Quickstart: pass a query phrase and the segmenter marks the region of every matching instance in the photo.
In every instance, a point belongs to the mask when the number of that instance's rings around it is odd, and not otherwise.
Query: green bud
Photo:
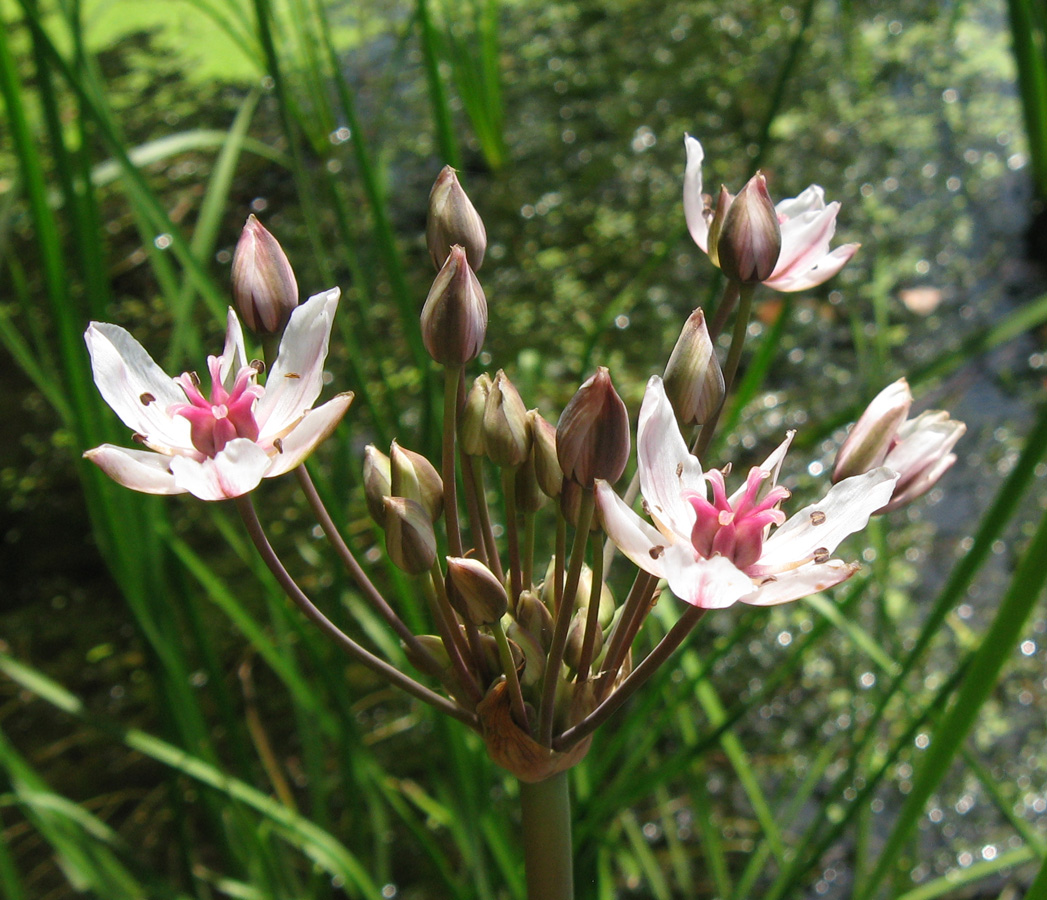
[[[384,499],[392,496],[391,483],[390,458],[380,451],[373,445],[367,445],[364,452],[363,481],[366,504],[371,517],[380,527],[384,528],[386,519]]]
[[[525,663],[521,673],[521,682],[524,687],[529,687],[537,685],[544,674],[546,659],[546,650],[535,635],[512,620],[506,630],[507,637],[510,641],[510,647],[514,652],[518,649],[521,653]]]
[[[490,625],[500,620],[509,607],[506,589],[499,579],[480,560],[457,557],[447,557],[447,575],[449,590],[448,595],[453,607],[464,618],[476,625]]]
[[[394,440],[390,452],[390,483],[391,495],[414,500],[421,504],[434,522],[440,517],[443,507],[443,481],[435,467],[422,455],[402,447]]]
[[[572,670],[577,670],[580,664],[588,611],[588,607],[582,607],[573,616],[569,629],[565,654],[565,660]],[[592,654],[594,659],[599,653],[603,645],[603,635],[601,629],[597,628],[595,632],[593,649]]]
[[[481,456],[485,455],[484,434],[484,414],[492,383],[488,373],[482,373],[475,380],[466,397],[465,403],[460,412],[458,423],[458,439],[461,452],[471,456]]]
[[[703,310],[699,308],[694,311],[687,320],[667,364],[663,378],[666,394],[681,425],[704,424],[719,410],[725,395],[724,378],[706,324]]]
[[[535,410],[530,410],[528,415],[532,436],[532,453],[536,478],[541,489],[548,497],[555,499],[560,495],[563,483],[563,475],[556,453],[556,429]]]
[[[423,648],[427,650],[445,672],[450,671],[452,666],[451,661],[441,637],[434,635],[419,635],[415,638]],[[401,642],[402,647],[410,663],[420,671],[425,671],[425,665],[415,655],[411,646]]]
[[[436,539],[431,519],[426,511],[418,502],[399,497],[386,497],[384,501],[386,513],[385,519],[386,545],[389,557],[397,567],[408,574],[417,575],[430,570],[436,558]]]
[[[543,648],[548,649],[552,640],[554,628],[554,621],[548,607],[533,591],[523,590],[518,600],[515,617],[520,626],[536,637]],[[551,590],[551,575],[548,583]]]
[[[517,390],[502,370],[499,370],[492,384],[486,400],[483,419],[484,443],[487,455],[499,467],[515,467],[521,465],[527,457],[531,444],[531,433],[524,404]]]
[[[487,243],[486,231],[482,220],[460,184],[454,169],[446,165],[438,176],[430,193],[426,233],[427,246],[435,267],[439,269],[443,266],[454,244],[464,247],[471,269],[478,270],[482,263]]]

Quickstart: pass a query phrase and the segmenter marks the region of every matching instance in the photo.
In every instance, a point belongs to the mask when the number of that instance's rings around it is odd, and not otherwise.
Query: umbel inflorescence
[[[505,372],[465,375],[484,347],[488,304],[478,274],[487,245],[484,224],[450,167],[441,172],[430,195],[427,246],[437,273],[420,313],[421,339],[445,378],[441,456],[432,460],[399,444],[367,448],[360,467],[368,511],[383,531],[390,561],[413,578],[418,601],[428,607],[431,634],[413,634],[396,610],[409,599],[390,602],[369,578],[301,463],[335,429],[350,407],[352,393],[341,393],[316,408],[340,291],[331,288],[299,304],[297,280],[277,240],[252,216],[247,221],[233,261],[233,295],[223,351],[207,360],[208,384],[194,372],[167,376],[129,333],[116,325],[92,323],[85,334],[98,389],[132,433],[136,448],[103,445],[84,454],[118,483],[139,491],[234,501],[261,556],[293,602],[353,658],[481,734],[492,758],[525,782],[539,782],[581,760],[596,729],[669,658],[707,610],[736,604],[774,605],[827,589],[850,577],[858,566],[834,551],[874,515],[894,510],[928,491],[955,459],[952,450],[965,427],[940,411],[907,419],[912,398],[904,379],[884,389],[850,431],[822,500],[798,509],[778,477],[793,434],[743,477],[707,465],[704,458],[741,356],[754,289],[760,284],[782,291],[804,290],[833,276],[859,248],[853,243],[829,251],[838,209],[816,185],[775,207],[759,172],[735,197],[722,188],[716,205],[702,193],[702,147],[688,136],[683,208],[691,236],[725,274],[728,284],[711,324],[699,308],[687,319],[663,374],[650,378],[639,413],[635,484],[618,487],[631,455],[631,420],[606,368],[599,368],[579,388],[554,425],[528,406]],[[415,671],[403,672],[338,629],[302,590],[269,543],[250,496],[263,479],[293,472],[325,535],[367,602],[400,640]],[[642,659],[633,646],[663,585],[682,603],[677,623]],[[626,597],[615,598],[603,575],[607,539],[636,567]],[[279,350],[270,361],[249,360],[240,320],[270,348],[279,336]],[[555,549],[551,559],[536,559],[536,535],[545,528]],[[734,317],[727,359],[720,364],[716,339]]]

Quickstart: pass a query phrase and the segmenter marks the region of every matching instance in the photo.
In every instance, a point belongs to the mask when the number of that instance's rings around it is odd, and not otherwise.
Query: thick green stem
[[[568,772],[564,771],[538,783],[520,783],[525,868],[528,900],[573,900],[573,862]]]

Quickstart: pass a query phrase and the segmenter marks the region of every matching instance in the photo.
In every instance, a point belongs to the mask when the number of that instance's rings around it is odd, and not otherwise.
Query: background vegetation
[[[0,0],[0,341],[0,496],[5,508],[0,555],[0,894],[12,898],[522,897],[512,780],[488,762],[478,741],[339,660],[286,605],[222,506],[123,492],[79,460],[82,449],[126,436],[92,386],[81,334],[90,318],[128,326],[171,372],[195,365],[220,341],[232,247],[251,210],[285,243],[304,292],[343,287],[331,382],[359,399],[313,468],[326,496],[411,618],[418,600],[384,565],[357,489],[364,444],[432,447],[435,394],[415,323],[432,275],[422,235],[427,190],[444,161],[457,165],[492,240],[482,277],[492,312],[484,366],[505,367],[527,400],[552,417],[596,364],[608,365],[634,415],[647,375],[660,371],[687,312],[717,295],[715,271],[685,235],[680,200],[685,130],[706,143],[709,181],[738,186],[759,165],[779,198],[816,181],[843,204],[838,239],[862,241],[861,254],[826,288],[795,296],[762,294],[740,391],[719,455],[743,466],[793,426],[801,430],[787,482],[802,493],[826,470],[845,425],[886,382],[906,373],[925,406],[946,407],[969,425],[954,472],[918,507],[879,523],[863,574],[833,595],[773,610],[728,610],[710,616],[678,663],[603,730],[574,777],[579,888],[594,897],[1047,897],[1045,525],[1044,285],[1026,252],[1044,232],[1027,229],[1045,195],[1043,3],[675,2],[336,3],[319,0],[189,0],[167,3]],[[265,484],[260,502],[299,573],[343,627],[403,661],[330,564],[305,509],[287,483]],[[665,598],[653,629],[674,621],[674,601]]]

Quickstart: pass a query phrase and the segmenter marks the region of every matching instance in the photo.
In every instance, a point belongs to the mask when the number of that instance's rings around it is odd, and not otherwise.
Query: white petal
[[[353,393],[343,393],[317,408],[306,413],[296,426],[281,440],[281,449],[272,459],[272,466],[264,477],[275,477],[293,469],[302,463],[321,441],[326,439],[337,426],[353,399]]]
[[[266,380],[265,391],[256,408],[256,418],[261,430],[260,439],[275,436],[285,429],[313,405],[322,388],[323,366],[327,355],[330,335],[340,292],[338,287],[312,297],[293,311],[281,341],[277,359]]]
[[[252,441],[242,438],[232,440],[213,458],[206,458],[200,461],[186,457],[171,457],[170,464],[176,484],[201,499],[210,501],[234,498],[250,491],[256,487],[271,465],[271,460],[264,450]]]
[[[146,350],[124,328],[106,323],[92,322],[85,333],[85,340],[91,358],[94,380],[103,398],[125,424],[135,432],[145,435],[159,443],[178,448],[191,448],[189,420],[168,415],[167,410],[172,404],[185,402],[185,395],[175,383],[153,360]]]
[[[693,240],[703,251],[707,252],[709,226],[704,214],[705,203],[702,194],[702,164],[704,157],[704,151],[700,142],[689,135],[685,135],[685,146],[687,158],[684,177],[683,200],[686,224]]]
[[[716,555],[709,559],[697,557],[690,545],[682,542],[665,549],[664,566],[669,587],[678,598],[694,606],[709,609],[727,608],[752,591],[753,581],[724,557]]]
[[[667,542],[665,537],[641,518],[625,504],[605,481],[597,480],[595,489],[597,505],[605,532],[622,553],[641,569],[660,578],[666,576],[662,561],[663,549]]]
[[[764,282],[767,287],[783,292],[794,292],[808,289],[823,283],[838,273],[854,255],[860,247],[860,243],[849,243],[840,246],[819,260],[806,271],[798,272],[780,277],[774,276]]]
[[[754,592],[741,598],[741,602],[751,605],[762,606],[776,605],[792,601],[829,588],[851,577],[860,567],[856,564],[850,564],[838,559],[834,559],[822,564],[810,564],[776,576],[776,580],[765,583]]]
[[[791,219],[813,210],[820,210],[825,208],[824,190],[821,186],[812,184],[796,197],[782,200],[774,207],[780,217]]]
[[[699,461],[689,453],[660,378],[653,375],[648,382],[640,412],[637,433],[638,467],[642,494],[647,505],[647,511],[659,526],[689,542],[696,515],[693,507],[684,497],[684,492],[692,492],[707,497],[706,484]]]
[[[104,444],[84,453],[84,457],[100,467],[109,477],[123,486],[143,493],[166,495],[184,493],[185,489],[177,486],[169,467],[172,459],[153,452],[121,447],[109,444]]]
[[[811,557],[816,550],[830,554],[845,537],[865,527],[870,516],[889,501],[898,477],[897,473],[882,467],[864,474],[845,479],[832,487],[821,502],[811,505],[798,512],[773,533],[764,546],[762,555],[756,566],[757,571],[771,570]]]
[[[225,344],[221,358],[220,377],[223,385],[228,392],[232,389],[236,376],[240,369],[247,365],[246,353],[242,329],[234,309],[230,307],[227,313],[227,328]]]
[[[781,224],[781,253],[770,279],[789,277],[808,271],[829,253],[830,241],[835,232],[835,222],[840,206],[839,201],[828,205],[825,209],[806,212]]]

